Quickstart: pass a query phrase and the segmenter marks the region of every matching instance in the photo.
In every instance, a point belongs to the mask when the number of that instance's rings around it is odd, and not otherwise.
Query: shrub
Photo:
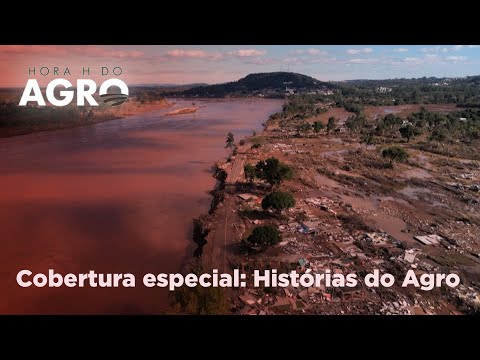
[[[282,163],[277,159],[272,157],[264,161],[259,161],[256,165],[256,170],[255,172],[257,177],[266,181],[272,185],[279,185],[282,181],[290,179],[293,177],[293,170],[288,166]]]
[[[272,208],[278,211],[295,206],[295,200],[291,193],[285,192],[272,192],[263,199],[262,204],[262,208],[265,209]]]
[[[281,240],[281,236],[277,228],[273,225],[263,225],[265,226],[260,226],[253,229],[252,233],[247,239],[248,244],[263,246],[269,246],[278,244]]]
[[[249,182],[253,182],[253,181],[255,177],[255,166],[251,164],[246,164],[244,167],[244,171],[245,177]]]
[[[385,158],[389,158],[391,163],[395,161],[399,161],[402,162],[407,160],[409,156],[408,152],[402,148],[397,146],[393,146],[387,148],[382,151],[382,156]]]

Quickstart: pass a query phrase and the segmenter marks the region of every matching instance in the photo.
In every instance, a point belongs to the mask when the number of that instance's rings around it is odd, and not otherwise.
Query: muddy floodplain
[[[262,209],[256,204],[247,203],[234,194],[226,199],[226,204],[239,209],[237,217],[228,215],[237,239],[245,238],[255,226],[267,223],[274,223],[282,233],[282,244],[275,249],[248,256],[231,253],[230,262],[248,268],[262,267],[285,268],[309,267],[315,271],[330,269],[344,273],[353,272],[363,274],[376,268],[391,273],[400,281],[410,269],[419,275],[427,273],[456,273],[461,277],[461,285],[454,290],[442,288],[426,292],[412,287],[403,288],[396,285],[388,289],[361,289],[354,295],[323,290],[291,289],[275,292],[274,297],[269,293],[247,292],[239,296],[235,302],[238,313],[264,313],[373,314],[456,314],[474,311],[470,305],[478,301],[478,288],[480,281],[480,162],[469,158],[452,158],[420,150],[398,139],[411,155],[408,161],[388,166],[380,151],[389,143],[373,146],[362,145],[339,121],[338,131],[300,134],[294,129],[290,131],[272,122],[263,134],[264,145],[254,151],[246,150],[246,163],[255,164],[258,160],[273,156],[294,168],[295,177],[280,186],[280,190],[291,192],[297,201],[295,207],[278,216],[255,217],[253,211]],[[269,305],[253,308],[248,305],[248,299]],[[395,109],[406,114],[416,109],[403,106]],[[345,117],[343,110],[331,109],[340,120]],[[261,197],[265,194],[263,189],[253,187],[251,191]],[[373,117],[379,111],[379,107],[367,109]],[[452,111],[451,105],[438,111]],[[324,120],[334,113],[322,114]],[[431,236],[440,242],[429,242]],[[314,229],[304,233],[307,226]]]

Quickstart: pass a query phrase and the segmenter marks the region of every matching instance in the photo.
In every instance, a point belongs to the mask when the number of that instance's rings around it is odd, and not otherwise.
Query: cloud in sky
[[[452,51],[459,51],[467,49],[472,49],[480,47],[480,45],[454,45],[452,46],[440,46],[424,47],[420,49],[421,52],[428,53],[439,53],[441,52],[446,53]]]
[[[375,58],[354,58],[347,61],[350,63],[363,64],[367,64],[378,63],[379,61],[379,59]]]
[[[210,52],[200,49],[195,49],[187,50],[178,48],[167,51],[167,56],[177,58],[195,59],[218,60],[222,60],[228,58],[246,58],[261,57],[267,54],[266,50],[252,49],[239,49],[230,51],[220,52],[218,51]]]
[[[206,51],[198,49],[189,50],[179,49],[174,49],[167,52],[167,56],[169,57],[178,58],[201,59],[206,59],[217,60],[222,58],[222,54],[218,52],[214,52],[210,53]]]
[[[460,50],[468,48],[469,49],[475,48],[479,48],[480,46],[480,45],[456,45],[451,48],[456,51],[460,51]]]
[[[447,62],[448,61],[452,61],[457,62],[466,61],[467,59],[467,57],[465,56],[450,56],[446,57]]]
[[[446,56],[442,54],[436,54],[428,53],[423,56],[415,57],[405,57],[402,62],[406,64],[421,65],[446,65],[453,62],[456,63],[465,63],[469,58],[465,56]],[[397,65],[403,63],[394,61],[393,63]]]
[[[322,50],[315,48],[310,48],[305,51],[310,55],[315,56],[322,56],[327,55],[327,51]]]
[[[69,67],[75,77],[84,65],[94,70],[104,66],[112,67],[121,66],[124,71],[123,75],[128,83],[177,83],[202,82],[211,83],[235,80],[250,73],[289,70],[308,75],[323,74],[321,80],[367,78],[381,78],[425,76],[453,76],[480,75],[480,45],[371,45],[356,46],[314,45],[295,46],[279,45],[245,45],[218,45],[167,45],[163,46],[135,45],[14,45],[4,46],[0,45],[0,86],[23,86],[28,78],[28,70],[29,66]]]
[[[451,50],[447,47],[435,46],[433,47],[429,47],[421,48],[420,51],[424,53],[436,53],[443,52],[445,53],[450,51]]]
[[[266,54],[266,50],[250,49],[239,49],[241,50],[236,50],[227,52],[228,55],[239,57],[249,57],[262,56]]]
[[[368,47],[367,48],[357,49],[348,49],[347,52],[350,55],[364,54],[368,54],[373,52],[373,49]]]
[[[144,55],[144,51],[134,50],[108,49],[97,46],[79,46],[72,49],[75,53],[86,56],[100,57],[121,58],[138,58]]]
[[[324,50],[316,48],[309,48],[307,49],[296,49],[290,52],[291,55],[301,55],[320,56],[324,56],[328,54],[328,52]]]

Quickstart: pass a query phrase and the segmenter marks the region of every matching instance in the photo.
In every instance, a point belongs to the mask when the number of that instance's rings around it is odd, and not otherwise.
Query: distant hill
[[[272,72],[270,73],[260,73],[250,74],[243,78],[237,81],[220,84],[197,87],[192,88],[182,92],[182,95],[189,96],[211,97],[236,96],[254,95],[261,94],[267,96],[276,95],[284,95],[286,88],[292,89],[296,92],[301,91],[312,91],[320,89],[330,89],[336,86],[330,83],[323,82],[308,76],[296,73],[284,72]]]
[[[195,83],[193,84],[185,84],[181,85],[171,84],[138,84],[130,86],[130,95],[136,97],[140,101],[153,101],[169,96],[173,94],[179,94],[185,91],[195,87],[204,86],[208,84]]]

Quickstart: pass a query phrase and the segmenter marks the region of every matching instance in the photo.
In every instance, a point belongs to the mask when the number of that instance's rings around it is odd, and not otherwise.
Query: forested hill
[[[265,96],[272,96],[276,94],[283,96],[287,88],[297,92],[312,91],[322,89],[329,89],[334,87],[332,83],[323,82],[308,76],[296,73],[286,72],[272,72],[270,73],[262,73],[250,74],[243,78],[237,81],[213,85],[197,87],[184,91],[181,95],[190,96],[211,97],[236,96],[255,95],[262,94]]]

